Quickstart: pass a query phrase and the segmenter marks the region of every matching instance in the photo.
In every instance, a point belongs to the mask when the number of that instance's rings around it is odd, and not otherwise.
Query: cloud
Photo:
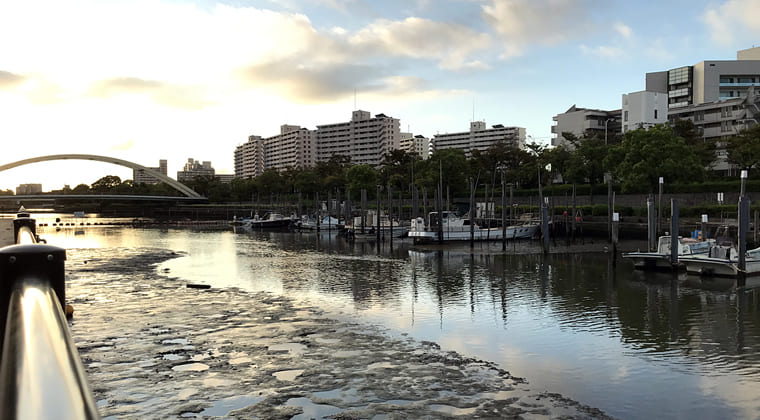
[[[621,22],[616,22],[613,26],[616,32],[626,39],[630,39],[632,36],[632,29],[628,26]]]
[[[23,76],[19,75],[6,71],[0,70],[0,90],[9,90],[23,83],[27,79]]]
[[[124,143],[112,145],[109,149],[111,151],[127,151],[131,150],[134,146],[134,142],[133,140],[129,140]]]
[[[486,34],[477,32],[468,27],[457,24],[442,22],[437,22],[421,18],[411,17],[400,21],[380,20],[374,22],[351,37],[349,42],[355,53],[371,51],[375,54],[380,54],[418,59],[426,59],[438,61],[439,68],[450,70],[457,70],[467,67],[467,59],[477,51],[487,49],[491,44],[491,38]]]
[[[705,10],[702,16],[702,20],[707,26],[713,41],[721,45],[731,45],[737,35],[742,35],[751,38],[760,36],[760,22],[757,18],[760,14],[760,1],[756,0],[730,0],[714,8],[709,8]]]
[[[212,102],[204,98],[202,89],[191,86],[181,86],[153,80],[146,80],[134,77],[117,77],[96,82],[91,85],[86,95],[103,99],[110,98],[121,95],[135,94],[148,96],[158,103],[170,107],[194,110],[203,108],[212,104]]]
[[[302,64],[294,60],[282,60],[282,61],[263,63],[250,66],[242,71],[243,78],[255,86],[268,88],[296,102],[309,103],[316,103],[337,100],[345,97],[356,90],[367,92],[381,90],[385,87],[380,81],[383,71],[379,68],[367,65],[339,63],[335,64]]]
[[[590,55],[597,56],[603,58],[616,58],[624,56],[624,50],[621,48],[613,46],[605,46],[589,47],[585,45],[581,45],[579,48],[584,55]]]
[[[589,18],[589,10],[593,10],[592,0],[491,0],[490,4],[481,5],[483,20],[493,27],[500,37],[502,45],[502,59],[521,55],[528,46],[535,45],[552,46],[585,36],[593,26]]]

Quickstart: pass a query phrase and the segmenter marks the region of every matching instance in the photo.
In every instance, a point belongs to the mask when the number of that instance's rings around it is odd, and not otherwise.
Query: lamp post
[[[605,145],[609,144],[608,143],[608,122],[616,120],[613,118],[607,118],[605,121]]]

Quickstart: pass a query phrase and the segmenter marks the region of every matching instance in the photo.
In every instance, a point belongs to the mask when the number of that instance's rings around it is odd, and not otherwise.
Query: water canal
[[[297,299],[307,299],[336,314],[388,326],[393,332],[439,343],[442,348],[500,364],[512,374],[526,378],[534,388],[559,393],[620,418],[760,418],[760,308],[760,288],[736,288],[733,281],[641,273],[623,260],[613,266],[605,253],[503,255],[500,245],[435,249],[418,248],[406,241],[379,249],[368,243],[349,244],[333,235],[305,233],[234,232],[230,229],[95,227],[56,230],[48,227],[39,232],[49,243],[67,248],[69,253],[84,252],[88,248],[111,248],[116,255],[124,248],[151,247],[181,251],[187,255],[163,263],[158,270],[190,282],[271,292]]]

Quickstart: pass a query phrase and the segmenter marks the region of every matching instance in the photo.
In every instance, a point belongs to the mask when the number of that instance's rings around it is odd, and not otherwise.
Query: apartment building
[[[250,178],[259,175],[264,172],[265,168],[264,162],[265,148],[264,139],[260,136],[250,135],[247,142],[236,147],[234,154],[234,164],[235,176],[239,178]]]
[[[440,150],[454,148],[463,150],[468,158],[471,156],[471,151],[476,150],[485,151],[493,145],[497,143],[504,142],[521,149],[525,149],[526,132],[524,127],[506,127],[500,124],[494,125],[488,129],[484,121],[475,121],[470,123],[470,128],[469,132],[463,132],[442,134],[438,134],[433,137],[432,143],[435,150]]]
[[[316,144],[313,131],[294,125],[280,125],[280,134],[266,138],[259,136],[249,136],[248,142],[237,147],[235,151],[235,177],[248,178],[257,176],[269,169],[282,170],[301,167],[310,167],[314,165],[316,154]]]
[[[672,123],[679,119],[692,121],[701,134],[704,140],[716,143],[716,160],[712,169],[725,174],[734,174],[737,168],[733,168],[727,161],[727,154],[723,142],[726,138],[734,136],[741,131],[757,124],[760,119],[760,96],[754,86],[750,86],[743,97],[734,98],[670,109],[668,119]]]
[[[703,61],[692,66],[684,66],[665,71],[646,73],[646,91],[667,93],[669,109],[712,102],[745,96],[750,86],[760,86],[760,47],[737,51],[737,60],[713,60]]]
[[[389,117],[384,114],[378,114],[373,118],[368,111],[357,110],[352,113],[352,119],[347,122],[323,125],[317,126],[316,134],[317,150],[317,161],[327,161],[334,155],[341,155],[348,156],[353,164],[365,164],[376,167],[380,165],[385,154],[400,147],[400,141],[401,137],[398,119]]]
[[[566,112],[553,116],[554,123],[551,128],[552,137],[551,142],[552,146],[563,146],[569,148],[573,148],[572,144],[563,137],[562,133],[569,133],[573,134],[577,137],[587,137],[598,136],[605,139],[605,142],[615,142],[621,132],[621,123],[622,109],[607,111],[609,110],[591,109],[578,107],[574,104]]]
[[[204,161],[202,162],[189,158],[186,164],[183,166],[183,170],[177,172],[177,181],[182,182],[191,181],[197,177],[207,176],[214,177],[215,175],[215,171],[210,161]]]
[[[133,184],[157,184],[161,182],[141,169],[133,169]],[[158,167],[147,167],[166,176],[168,172],[167,167],[167,159],[160,159]]]
[[[429,159],[430,154],[430,146],[431,142],[430,139],[420,135],[414,135],[411,133],[400,133],[400,148],[408,153],[412,153],[418,156],[423,160]]]

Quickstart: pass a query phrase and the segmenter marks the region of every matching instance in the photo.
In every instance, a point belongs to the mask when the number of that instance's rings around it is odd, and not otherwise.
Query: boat
[[[741,274],[748,276],[755,276],[760,275],[760,247],[745,252],[745,267],[743,271],[739,267],[739,253],[735,245],[717,245],[710,248],[708,253],[704,255],[700,255],[684,257],[679,257],[679,262],[685,265],[687,273],[697,274],[705,276],[724,277],[737,277]]]
[[[351,223],[346,225],[344,229],[344,233],[349,240],[360,239],[372,240],[377,238],[378,218],[374,210],[368,210],[363,222],[361,216],[356,216],[352,218]],[[387,237],[402,238],[406,237],[409,231],[409,226],[403,226],[396,220],[390,220],[387,214],[381,214],[379,218],[379,226],[381,241]]]
[[[293,218],[284,215],[276,212],[269,212],[261,219],[257,212],[252,219],[244,219],[244,223],[239,226],[246,228],[264,230],[285,230],[291,228],[294,222]]]
[[[671,262],[671,246],[672,244],[670,235],[663,235],[658,238],[657,250],[653,252],[640,252],[640,251],[624,253],[622,257],[632,261],[635,269],[650,270],[670,270],[674,268]],[[713,239],[709,239],[701,241],[694,238],[685,238],[678,236],[678,265],[682,265],[682,257],[692,257],[700,255],[707,255],[709,251],[717,242]]]
[[[485,228],[477,225],[471,225],[469,219],[458,216],[454,211],[442,211],[439,218],[438,212],[429,212],[428,217],[428,223],[421,217],[412,220],[408,236],[414,239],[415,243],[434,242],[439,241],[439,231],[443,236],[442,241],[463,241],[473,239],[478,241],[489,240],[503,240],[505,232],[507,239],[526,239],[533,238],[538,232],[539,224],[532,220],[525,220],[518,224],[509,226],[504,229],[500,227]]]
[[[338,231],[343,230],[345,223],[334,217],[330,216],[326,216],[319,222],[305,215],[296,223],[296,228],[301,229],[312,230],[316,230],[318,229],[323,231],[328,230],[336,230]]]

